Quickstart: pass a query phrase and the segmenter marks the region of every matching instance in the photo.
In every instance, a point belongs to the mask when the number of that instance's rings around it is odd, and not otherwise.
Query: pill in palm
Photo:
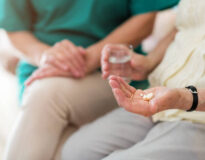
[[[143,100],[148,101],[150,101],[153,97],[154,96],[153,93],[149,93],[149,94],[143,96]]]

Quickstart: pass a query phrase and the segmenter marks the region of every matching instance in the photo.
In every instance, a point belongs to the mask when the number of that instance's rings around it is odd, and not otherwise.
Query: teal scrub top
[[[67,39],[80,46],[87,47],[106,37],[111,32],[122,23],[132,16],[149,12],[157,11],[172,7],[177,4],[179,0],[0,0],[0,28],[4,28],[8,31],[18,31],[27,30],[32,32],[38,39],[47,44],[52,45],[64,39]],[[24,81],[38,68],[22,61],[19,64],[17,71],[20,87],[20,99],[24,90]],[[147,80],[142,82],[132,82],[131,84],[138,88],[145,88],[149,86]],[[142,52],[139,47],[136,51]]]

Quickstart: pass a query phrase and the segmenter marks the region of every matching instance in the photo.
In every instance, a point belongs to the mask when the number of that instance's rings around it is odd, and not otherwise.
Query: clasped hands
[[[28,86],[34,82],[36,80],[42,79],[45,78],[58,76],[63,77],[83,78],[86,74],[86,51],[84,48],[76,46],[71,42],[67,40],[63,40],[63,41],[57,43],[53,46],[44,51],[44,52],[39,59],[38,65],[39,67],[31,76],[26,82],[25,85]]]

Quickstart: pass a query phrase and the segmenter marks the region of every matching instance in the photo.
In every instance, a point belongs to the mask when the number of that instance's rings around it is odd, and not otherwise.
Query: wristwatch
[[[191,112],[196,110],[198,105],[198,93],[196,87],[191,85],[191,86],[184,87],[187,89],[192,93],[193,97],[193,102],[191,107],[188,111],[187,109],[187,112]]]

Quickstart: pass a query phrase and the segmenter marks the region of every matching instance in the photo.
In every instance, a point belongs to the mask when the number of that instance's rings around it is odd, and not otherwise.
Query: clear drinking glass
[[[132,69],[130,63],[131,58],[132,54],[131,49],[131,45],[128,49],[128,47],[117,48],[113,48],[109,50],[109,67],[110,75],[114,75],[122,77],[128,84],[131,80]]]

